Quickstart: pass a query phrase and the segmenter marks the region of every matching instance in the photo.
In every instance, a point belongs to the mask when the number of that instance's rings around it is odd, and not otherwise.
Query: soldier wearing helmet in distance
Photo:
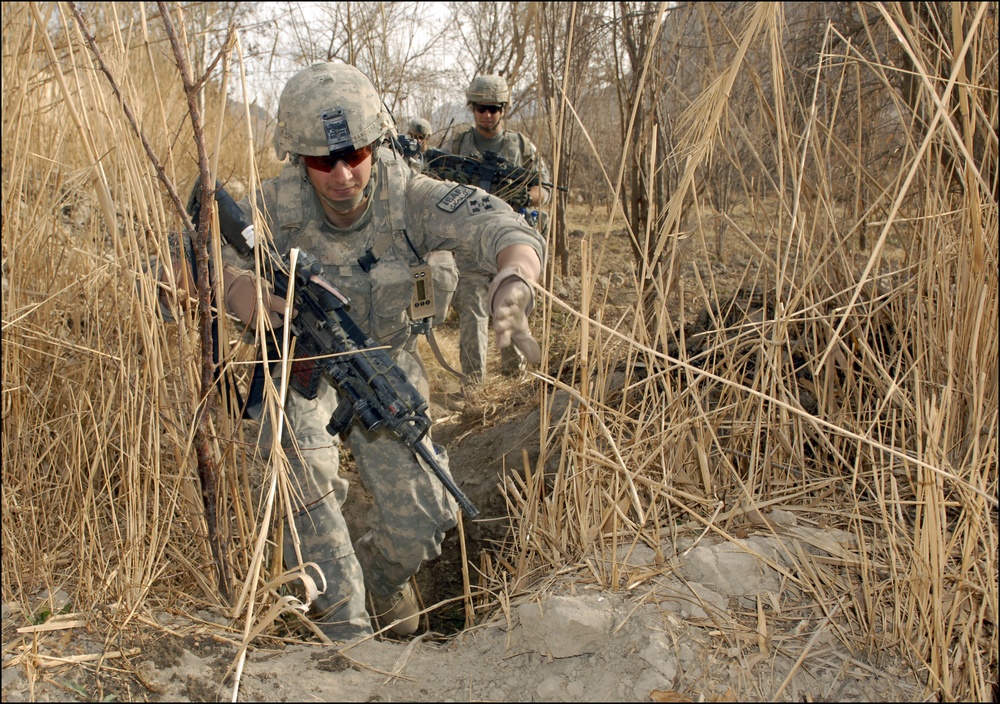
[[[425,165],[424,155],[427,150],[429,136],[431,132],[430,123],[424,118],[413,118],[408,123],[408,128],[405,134],[399,134],[395,141],[398,150],[409,165],[414,173],[423,173]]]
[[[467,104],[473,112],[474,125],[454,137],[451,144],[451,153],[481,159],[486,152],[494,152],[511,164],[538,173],[540,182],[550,182],[548,170],[535,145],[522,133],[506,129],[504,123],[511,93],[506,80],[498,75],[481,75],[474,78],[466,92]],[[474,385],[480,383],[485,379],[487,350],[488,294],[492,277],[486,273],[470,271],[460,267],[461,273],[453,301],[453,305],[459,317],[460,357],[463,372]],[[531,209],[547,203],[551,194],[549,188],[535,184],[508,198],[508,203],[517,209]],[[501,350],[501,372],[506,375],[516,375],[525,363],[522,355],[515,349],[508,347]],[[543,216],[541,230],[544,237],[545,228]]]
[[[408,130],[408,136],[415,141],[419,150],[419,154],[416,160],[415,168],[422,171],[423,162],[419,155],[423,155],[427,151],[428,145],[428,140],[432,132],[431,124],[427,119],[421,118],[414,118],[409,121]]]
[[[543,239],[504,202],[475,187],[445,182],[414,173],[391,147],[394,125],[371,81],[354,66],[320,62],[290,77],[280,97],[275,142],[277,157],[288,161],[280,175],[262,184],[257,199],[259,221],[266,225],[280,254],[299,247],[323,263],[326,277],[350,299],[350,315],[369,336],[390,348],[390,355],[424,397],[429,398],[428,379],[416,346],[414,321],[409,313],[414,287],[411,271],[431,250],[452,251],[461,266],[495,273],[489,297],[499,347],[515,344],[536,363],[541,353],[526,323],[533,304],[532,282],[538,280],[545,254]],[[382,626],[401,619],[394,632],[408,636],[419,627],[418,606],[410,581],[423,562],[439,555],[446,532],[456,525],[456,503],[432,472],[387,430],[368,431],[359,422],[336,438],[325,430],[338,403],[337,390],[324,379],[313,401],[289,390],[285,411],[294,437],[284,441],[303,507],[292,517],[302,544],[302,561],[317,563],[325,577],[327,589],[314,603],[317,613],[309,614],[331,640],[350,641],[373,633],[370,616],[377,616]],[[342,442],[350,449],[363,482],[374,498],[369,531],[352,542],[341,508],[349,487],[338,471]],[[227,309],[249,325],[255,318],[256,293],[252,262],[226,246],[224,277]],[[299,564],[286,527],[284,559],[289,567]],[[267,311],[283,310],[283,302],[265,289],[263,302]],[[262,448],[270,447],[270,423],[262,423]],[[440,466],[449,471],[445,449],[435,446]],[[281,325],[280,316],[271,314],[271,325]],[[239,204],[249,213],[249,201]]]

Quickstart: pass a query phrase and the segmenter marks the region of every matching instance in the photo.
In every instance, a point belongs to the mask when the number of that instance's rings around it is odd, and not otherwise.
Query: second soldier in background
[[[474,125],[467,130],[458,133],[451,142],[451,153],[481,159],[486,152],[494,152],[512,165],[538,172],[540,182],[550,182],[548,171],[533,142],[522,133],[505,129],[504,122],[511,95],[510,88],[503,77],[494,75],[482,75],[474,78],[466,92],[467,106],[473,111]],[[452,305],[459,316],[460,356],[462,370],[473,387],[485,381],[488,338],[487,328],[489,317],[487,294],[493,276],[487,273],[462,269]],[[548,202],[551,194],[549,189],[539,184],[528,187],[507,202],[515,208],[535,208]],[[501,373],[510,376],[518,374],[524,365],[523,355],[510,346],[501,350]]]

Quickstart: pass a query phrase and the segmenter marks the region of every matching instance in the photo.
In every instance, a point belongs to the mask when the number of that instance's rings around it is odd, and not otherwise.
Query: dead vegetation
[[[708,532],[732,541],[780,507],[808,525],[852,534],[854,546],[827,564],[803,558],[778,599],[805,600],[851,652],[874,658],[887,651],[908,659],[933,700],[991,700],[997,693],[997,438],[998,426],[997,43],[995,4],[922,5],[917,16],[894,6],[859,6],[857,15],[888,28],[904,59],[862,52],[832,24],[821,35],[817,63],[805,73],[782,50],[782,6],[752,5],[713,70],[717,77],[687,106],[665,155],[649,112],[643,140],[629,138],[649,168],[675,168],[674,187],[658,197],[651,178],[643,218],[624,218],[618,208],[624,162],[603,164],[609,207],[574,208],[578,270],[541,290],[535,319],[548,361],[538,373],[539,459],[516,467],[504,485],[512,531],[504,551],[474,561],[472,581],[485,587],[477,609],[485,617],[560,574],[577,573],[610,590],[636,581],[620,568],[619,548]],[[221,472],[215,492],[235,590],[231,604],[221,601],[193,450],[197,409],[218,402],[199,393],[200,352],[193,308],[164,325],[154,307],[145,262],[164,254],[178,221],[122,105],[130,104],[171,182],[189,187],[195,172],[180,82],[149,17],[125,23],[108,4],[97,38],[123,89],[115,99],[65,5],[6,3],[3,10],[3,599],[34,620],[40,590],[69,592],[74,612],[107,630],[107,647],[142,624],[150,608],[211,609],[233,620],[244,644],[271,628],[278,613],[297,607],[282,587],[298,575],[284,574],[268,543],[295,496],[278,457],[265,468],[254,462],[252,438],[221,413],[209,416],[210,448]],[[208,97],[205,121],[216,173],[243,174],[249,187],[274,168],[249,144],[244,121],[230,119],[216,93]],[[769,176],[734,182],[724,210],[705,200],[714,163],[724,155],[743,172]],[[895,130],[843,141],[843,115],[864,115]],[[8,643],[34,678],[43,674],[24,638]],[[731,96],[738,94],[762,120],[742,124]],[[626,236],[639,259],[609,259]],[[765,55],[771,68],[763,85],[750,54]],[[886,103],[904,70],[912,91]],[[229,80],[239,81],[239,42],[233,48]],[[849,83],[886,89],[848,92]]]

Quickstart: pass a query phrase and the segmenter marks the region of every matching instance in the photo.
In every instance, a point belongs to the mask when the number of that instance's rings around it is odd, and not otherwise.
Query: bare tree
[[[452,25],[466,84],[476,75],[493,74],[504,76],[512,88],[529,72],[530,60],[530,35],[531,19],[536,3],[515,2],[473,3],[451,2],[449,8],[453,21]],[[518,97],[514,107],[527,103]]]
[[[427,20],[427,5],[416,2],[389,2],[381,3],[345,2],[341,3],[294,3],[287,6],[264,6],[273,13],[264,36],[270,37],[276,77],[281,85],[297,70],[320,61],[339,61],[357,67],[371,79],[394,116],[431,116],[445,100],[446,88],[456,72],[442,60],[449,23],[448,19],[435,23]]]
[[[580,169],[582,157],[588,156],[589,170],[597,177],[601,171],[594,165],[581,128],[573,118],[569,106],[574,110],[581,109],[584,97],[593,92],[594,84],[600,85],[603,68],[597,63],[603,52],[598,49],[606,44],[606,3],[587,2],[583,3],[550,3],[541,5],[535,16],[534,44],[536,50],[539,100],[545,120],[547,139],[553,158],[558,153],[558,162],[554,167],[553,177],[557,185],[569,186],[584,169]],[[569,192],[555,191],[554,213],[551,238],[553,255],[559,258],[561,276],[569,275],[569,254],[566,234],[565,215]]]

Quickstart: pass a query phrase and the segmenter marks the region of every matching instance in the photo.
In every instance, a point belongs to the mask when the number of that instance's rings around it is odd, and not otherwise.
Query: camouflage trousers
[[[339,473],[341,438],[330,435],[325,428],[338,402],[337,390],[324,378],[316,398],[310,401],[290,389],[286,403],[286,416],[294,434],[294,440],[284,432],[283,441],[303,507],[293,517],[300,542],[302,561],[316,563],[326,579],[326,591],[317,598],[308,614],[332,640],[347,642],[373,633],[366,605],[366,591],[382,597],[400,591],[424,561],[439,556],[446,531],[455,526],[457,505],[430,468],[388,430],[380,429],[370,433],[356,420],[344,440],[354,459],[362,481],[375,500],[367,521],[370,529],[353,544],[341,509],[348,495],[348,483]],[[394,358],[417,389],[427,398],[429,390],[426,375],[420,358],[403,349]],[[289,528],[286,524],[283,556],[287,569],[299,564]],[[261,448],[270,448],[270,422],[263,422]],[[435,447],[439,464],[448,473],[448,459],[444,448]]]
[[[475,384],[481,384],[485,379],[488,339],[488,327],[490,312],[487,297],[492,275],[474,272],[461,272],[452,305],[459,317],[459,341],[462,372]],[[511,344],[500,351],[502,372],[506,374],[515,373],[524,366],[523,355]]]

